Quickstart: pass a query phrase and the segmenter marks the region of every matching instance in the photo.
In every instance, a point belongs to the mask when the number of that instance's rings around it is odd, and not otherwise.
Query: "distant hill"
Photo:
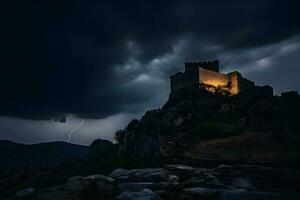
[[[7,195],[15,196],[15,193],[23,188],[33,187],[36,189],[44,188],[62,184],[72,177],[80,175],[87,175],[99,173],[110,173],[113,169],[121,167],[116,157],[117,151],[117,146],[110,141],[98,139],[93,142],[90,146],[84,146],[72,144],[64,142],[53,142],[28,145],[16,143],[9,141],[0,140],[0,198],[1,200]]]
[[[63,161],[82,157],[86,155],[88,147],[80,145],[72,144],[64,142],[55,142],[41,143],[29,145],[17,143],[5,140],[0,140],[0,169],[5,170],[14,171],[23,170],[36,167],[49,167],[59,163]]]

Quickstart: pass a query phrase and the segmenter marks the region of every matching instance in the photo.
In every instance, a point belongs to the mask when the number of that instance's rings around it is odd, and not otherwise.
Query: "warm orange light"
[[[232,95],[237,94],[239,93],[238,84],[238,78],[236,74],[228,75],[204,69],[200,67],[199,70],[199,83],[203,85],[205,89],[213,93],[217,91],[223,91]]]

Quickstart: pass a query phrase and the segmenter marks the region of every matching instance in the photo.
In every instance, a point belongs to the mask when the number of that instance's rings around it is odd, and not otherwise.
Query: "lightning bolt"
[[[86,119],[82,119],[82,121],[76,126],[69,131],[68,136],[67,142],[69,143],[73,134],[86,123]]]

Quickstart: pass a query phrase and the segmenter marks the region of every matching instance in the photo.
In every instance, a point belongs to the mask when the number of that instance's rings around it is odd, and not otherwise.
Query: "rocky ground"
[[[70,199],[74,200],[85,199],[105,199],[140,200],[199,199],[217,199],[221,200],[240,199],[255,200],[266,199],[270,200],[289,199],[300,199],[300,188],[299,184],[300,176],[300,171],[293,169],[276,168],[248,165],[221,165],[213,169],[191,167],[186,165],[166,165],[160,168],[130,169],[132,170],[118,169],[115,170],[107,176],[101,175],[93,175],[85,177],[78,176],[70,178],[65,184],[37,191],[33,188],[29,188],[17,192],[15,198],[20,199],[45,200],[63,200]]]

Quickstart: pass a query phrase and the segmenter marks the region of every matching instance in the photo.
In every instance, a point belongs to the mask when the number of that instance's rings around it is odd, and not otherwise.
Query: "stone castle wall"
[[[216,87],[224,87],[228,86],[229,80],[228,76],[224,74],[209,70],[205,69],[204,69],[200,67],[199,70],[199,83],[200,83],[213,86]]]
[[[180,72],[175,74],[170,77],[171,87],[171,93],[176,91],[182,88],[193,85],[197,86],[201,86],[211,92],[221,92],[221,93],[234,95],[244,91],[250,90],[256,87],[255,83],[243,77],[239,72],[235,71],[227,74],[219,73],[219,61],[213,61],[211,62],[189,62],[185,63],[185,69],[184,73]],[[269,94],[273,93],[273,89],[266,88],[266,92]]]
[[[230,90],[231,94],[237,94],[241,91],[240,86],[240,82],[239,80],[241,76],[240,73],[236,72],[232,72],[228,74],[227,75],[230,81]]]
[[[186,79],[184,75],[184,73],[180,72],[179,72],[175,74],[170,77],[171,88],[171,92],[174,91],[176,91],[187,86],[186,83]]]

